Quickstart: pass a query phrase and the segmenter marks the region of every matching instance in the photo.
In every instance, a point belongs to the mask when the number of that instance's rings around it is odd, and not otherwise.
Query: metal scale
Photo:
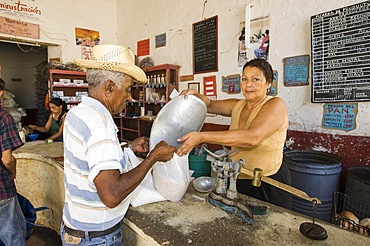
[[[216,154],[204,148],[208,154],[206,159],[211,162],[212,169],[217,173],[217,181],[216,186],[213,191],[209,194],[208,200],[211,204],[220,208],[229,213],[236,214],[248,224],[253,224],[253,215],[264,215],[268,213],[268,207],[258,203],[251,198],[237,192],[236,185],[237,177],[241,172],[253,177],[252,181],[252,185],[258,187],[261,185],[261,181],[263,181],[313,203],[313,222],[305,222],[300,225],[300,232],[310,238],[318,240],[323,240],[327,238],[327,233],[325,229],[319,225],[315,224],[316,204],[321,204],[321,201],[317,198],[309,197],[305,192],[265,176],[263,176],[263,170],[258,168],[255,169],[253,173],[243,168],[245,164],[243,159],[234,162],[229,156],[237,151],[231,151],[223,146],[223,152],[220,154]]]

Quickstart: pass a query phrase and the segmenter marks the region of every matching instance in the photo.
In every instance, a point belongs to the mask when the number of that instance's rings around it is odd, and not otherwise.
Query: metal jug
[[[167,142],[170,145],[178,148],[182,143],[177,141],[177,139],[190,132],[196,131],[200,131],[204,123],[207,112],[207,106],[202,100],[190,94],[186,100],[183,95],[179,95],[167,103],[159,112],[155,119],[151,129],[149,146],[151,151],[154,148],[156,144],[163,140]]]

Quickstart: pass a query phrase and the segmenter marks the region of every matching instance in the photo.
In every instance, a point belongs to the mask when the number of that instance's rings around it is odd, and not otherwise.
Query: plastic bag
[[[135,190],[131,193],[130,200],[130,204],[134,207],[140,206],[146,204],[162,201],[166,200],[155,188],[153,182],[153,177],[151,173],[151,171],[149,171],[143,180]],[[126,161],[129,165],[129,169],[133,169],[134,168],[141,163],[141,162],[130,148],[125,148],[124,151]]]
[[[181,157],[176,154],[174,154],[173,158],[169,161],[165,163],[161,162],[156,163],[153,168],[153,176],[154,186],[159,192],[163,197],[170,201],[175,202],[180,201],[185,194],[187,190],[191,180],[191,176],[189,170],[188,154]]]

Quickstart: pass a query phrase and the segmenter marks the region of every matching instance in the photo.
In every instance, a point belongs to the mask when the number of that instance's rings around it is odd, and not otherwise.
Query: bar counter
[[[176,203],[166,201],[135,207],[130,207],[123,221],[123,232],[125,236],[125,245],[347,245],[370,245],[370,238],[343,229],[322,221],[316,220],[318,224],[325,228],[328,234],[328,239],[321,241],[311,240],[299,232],[299,225],[304,222],[311,222],[312,218],[261,201],[253,200],[267,206],[269,211],[267,215],[255,216],[252,226],[247,224],[235,215],[228,214],[219,208],[207,203],[208,194],[195,191],[191,183],[187,192],[181,201]],[[54,210],[54,216],[51,220],[50,212],[46,211],[37,213],[37,222],[43,224],[59,233],[61,219],[64,200],[63,165],[63,143],[38,144],[31,142],[15,151],[14,155],[17,159],[17,174],[16,183],[18,192],[28,198],[35,207],[46,206]]]

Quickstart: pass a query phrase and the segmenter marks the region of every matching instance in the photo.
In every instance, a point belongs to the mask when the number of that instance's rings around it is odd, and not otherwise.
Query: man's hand
[[[149,138],[147,137],[139,137],[131,142],[131,147],[133,152],[139,152],[143,153],[144,152],[148,152],[149,150]]]
[[[146,159],[152,160],[154,165],[157,161],[166,162],[172,159],[175,152],[176,152],[176,148],[172,146],[169,146],[166,142],[162,140],[163,141],[159,142],[149,154]]]

